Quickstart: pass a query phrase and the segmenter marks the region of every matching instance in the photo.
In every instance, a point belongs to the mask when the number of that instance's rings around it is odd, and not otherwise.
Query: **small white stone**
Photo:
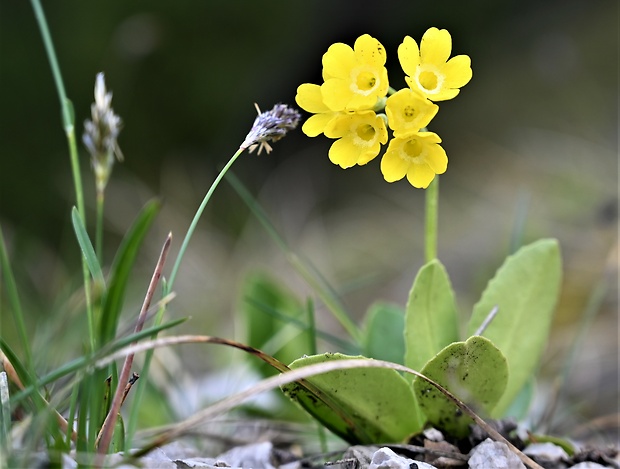
[[[512,452],[503,442],[497,442],[488,438],[474,448],[471,453],[468,463],[470,469],[486,469],[490,468],[499,469],[525,469],[525,465],[520,460],[517,455]]]
[[[436,469],[436,467],[424,462],[417,461],[397,455],[395,452],[388,448],[384,447],[375,452],[367,469],[410,469],[416,467],[419,469]]]
[[[271,463],[273,448],[272,442],[262,442],[233,448],[225,453],[219,455],[216,459],[227,464],[231,467],[250,468],[275,469]]]
[[[591,462],[582,462],[577,464],[570,467],[570,469],[607,469],[612,466],[604,466],[597,463]]]
[[[565,450],[559,446],[549,442],[543,443],[533,443],[527,446],[523,451],[523,453],[529,456],[544,459],[550,462],[568,461],[569,457]]]
[[[431,441],[438,442],[444,441],[444,437],[441,431],[438,430],[434,428],[430,428],[425,430],[424,430],[423,434],[425,438]]]

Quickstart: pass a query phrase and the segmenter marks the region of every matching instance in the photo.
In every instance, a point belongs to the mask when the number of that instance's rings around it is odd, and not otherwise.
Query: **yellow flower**
[[[342,43],[334,43],[323,56],[323,77],[325,81],[321,88],[323,101],[328,108],[333,111],[349,111],[368,110],[373,108],[379,99],[385,97],[389,88],[387,71],[385,67],[386,53],[384,48],[379,41],[365,33],[355,41],[354,48]]]
[[[391,182],[401,180],[405,175],[412,186],[419,188],[427,188],[437,174],[442,174],[446,171],[448,159],[444,149],[438,144],[442,141],[439,136],[432,132],[420,132],[405,137],[392,139],[381,162],[381,170],[385,180]]]
[[[398,49],[398,57],[404,72],[408,75],[405,79],[411,89],[420,91],[424,96],[433,101],[440,101],[454,98],[459,92],[461,87],[468,83],[472,77],[471,62],[469,56],[465,55],[456,56],[448,60],[451,52],[452,43],[450,33],[445,29],[440,30],[434,27],[427,30],[424,34],[419,49],[415,40],[407,35]]]
[[[315,114],[307,119],[302,127],[302,131],[309,137],[314,137],[319,135],[324,132],[325,128],[330,121],[340,113],[332,111],[324,104],[321,93],[321,86],[314,84],[303,84],[298,87],[295,99],[298,105],[304,110]]]
[[[394,132],[394,137],[402,137],[407,134],[417,132],[428,125],[438,111],[439,107],[418,93],[408,88],[404,88],[389,97],[386,102],[386,112],[389,126]]]
[[[387,143],[388,135],[384,120],[372,111],[362,111],[354,113],[341,114],[329,122],[324,131],[325,136],[339,139],[331,145],[329,152],[329,157],[332,162],[346,169],[355,165],[364,165],[377,156],[381,149],[381,145]]]

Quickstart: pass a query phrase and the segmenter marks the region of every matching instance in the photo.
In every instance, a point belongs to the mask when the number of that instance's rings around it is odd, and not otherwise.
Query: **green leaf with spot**
[[[435,259],[422,267],[416,277],[411,290],[406,308],[404,335],[405,345],[405,360],[404,364],[408,367],[418,371],[432,358],[446,346],[459,340],[458,329],[458,319],[453,290],[447,273],[440,261]]]
[[[505,394],[493,412],[492,417],[502,417],[535,372],[548,339],[553,315],[560,291],[561,281],[561,260],[558,242],[552,239],[543,239],[526,246],[507,258],[485,290],[479,302],[475,305],[468,327],[468,333],[473,334],[495,306],[499,307],[499,312],[482,335],[490,339],[502,352],[509,364],[510,376]]]
[[[476,413],[488,415],[500,400],[508,382],[508,364],[501,352],[490,340],[480,336],[474,336],[463,342],[454,343],[446,347],[423,368],[422,374],[441,385],[472,408]],[[434,387],[420,378],[415,378],[413,387],[420,408],[433,426],[457,438],[462,438],[468,435],[472,419],[463,413],[457,406]]]
[[[295,401],[304,409],[327,428],[351,444],[372,444],[392,442],[404,442],[410,435],[420,432],[423,427],[423,418],[418,411],[411,386],[396,370],[381,368],[360,368],[354,369],[337,370],[310,377],[306,381],[316,388],[318,392],[311,392],[298,383],[291,383],[282,387],[285,394]],[[289,368],[295,369],[314,364],[343,359],[368,359],[361,356],[349,356],[337,353],[326,354],[304,357],[293,362]]]

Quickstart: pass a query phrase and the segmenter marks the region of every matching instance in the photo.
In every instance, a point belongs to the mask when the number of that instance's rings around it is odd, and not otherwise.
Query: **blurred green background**
[[[579,413],[588,419],[618,413],[617,233],[618,187],[618,1],[611,0],[441,1],[161,1],[138,2],[69,0],[43,3],[68,94],[74,105],[78,138],[90,112],[95,75],[102,70],[114,95],[112,105],[125,123],[119,142],[126,161],[115,166],[106,201],[106,258],[109,263],[121,237],[146,199],[161,197],[165,205],[140,257],[126,311],[138,308],[164,237],[171,230],[175,238],[174,256],[197,207],[215,175],[242,142],[255,117],[254,102],[264,110],[279,102],[292,104],[299,83],[321,83],[321,56],[334,41],[351,44],[365,32],[380,40],[388,52],[388,72],[394,89],[406,86],[395,53],[405,34],[418,40],[431,25],[451,31],[454,54],[468,54],[472,58],[473,79],[455,100],[440,103],[441,110],[430,126],[441,136],[450,161],[447,173],[441,178],[439,255],[452,279],[462,314],[467,317],[489,278],[511,249],[511,238],[527,242],[543,237],[558,237],[565,262],[564,289],[544,370],[553,379],[580,329],[580,318],[596,285],[607,285],[607,293],[578,353],[568,392]],[[293,248],[309,258],[338,290],[354,315],[359,318],[377,298],[403,305],[416,272],[423,262],[423,193],[404,182],[385,184],[376,161],[344,171],[330,163],[326,155],[331,141],[323,137],[310,139],[297,130],[275,145],[272,155],[245,155],[232,169],[263,205]],[[71,292],[80,284],[79,254],[69,219],[74,197],[66,140],[61,125],[58,98],[30,2],[0,0],[0,217],[36,347],[44,350],[67,327],[81,323]],[[173,317],[192,316],[184,331],[244,338],[234,318],[239,306],[238,292],[244,276],[255,269],[266,269],[305,299],[311,293],[226,182],[217,191],[193,239],[175,287],[179,295],[169,311]],[[197,372],[214,366],[216,352],[194,348],[179,351],[188,368]],[[94,219],[94,194],[88,154],[79,145],[90,219]],[[318,303],[317,327],[339,334],[340,330]],[[80,346],[82,338],[77,332],[61,339],[70,348]],[[3,336],[12,329],[2,302]]]

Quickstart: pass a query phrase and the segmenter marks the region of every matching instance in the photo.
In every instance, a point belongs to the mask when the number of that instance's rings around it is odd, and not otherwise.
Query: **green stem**
[[[103,253],[102,249],[103,239],[103,219],[104,209],[105,195],[104,191],[97,191],[96,223],[95,244],[95,251],[100,265],[103,265]]]
[[[215,190],[224,176],[239,156],[243,153],[243,149],[240,148],[230,159],[220,172],[213,182],[196,212],[183,241],[173,267],[168,281],[164,283],[163,291],[165,296],[172,291],[173,284],[178,272],[183,257],[187,248],[192,235],[205,208]],[[130,447],[136,430],[139,406],[133,405],[126,429],[126,447]],[[143,395],[146,391],[148,379],[140,379],[134,394],[134,402],[140,402]],[[145,357],[141,375],[145,378],[148,374],[152,358],[153,350],[148,350]],[[162,321],[165,307],[161,307],[155,317],[154,324],[159,325]]]
[[[435,176],[434,180],[431,183],[426,190],[425,221],[425,260],[427,263],[437,258],[437,244],[438,208],[439,180],[439,176]]]
[[[228,162],[220,172],[212,184],[195,214],[186,234],[180,249],[174,265],[167,285],[168,289],[166,294],[171,291],[183,257],[187,248],[192,235],[205,208],[216,188],[226,173],[241,154],[244,150],[240,148],[230,159]]]
[[[47,23],[41,4],[39,0],[31,0],[32,7],[40,30],[58,93],[61,108],[63,128],[67,137],[73,178],[76,195],[76,205],[83,222],[86,227],[85,207],[75,132],[73,107],[66,94],[60,70]],[[88,267],[83,257],[82,267],[90,340],[91,350],[95,349],[95,337],[92,305]]]

